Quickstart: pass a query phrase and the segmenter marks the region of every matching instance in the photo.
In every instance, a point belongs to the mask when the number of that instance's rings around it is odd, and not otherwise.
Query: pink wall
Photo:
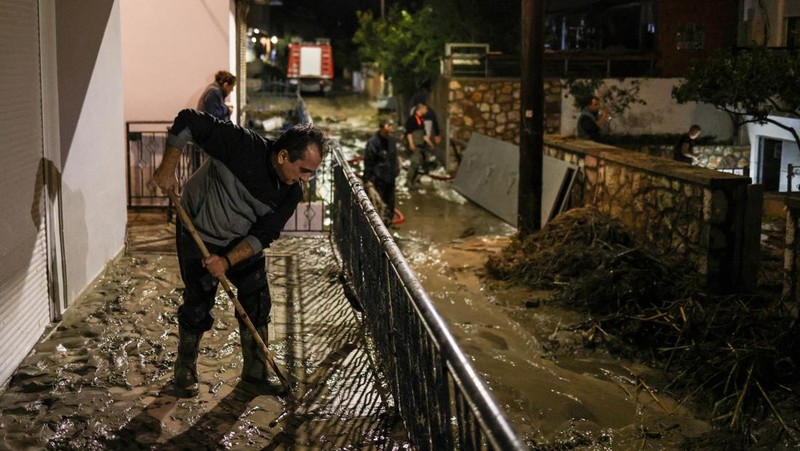
[[[122,58],[125,104],[125,121],[171,120],[179,110],[189,107],[194,108],[204,88],[213,81],[213,74],[217,71],[223,69],[236,73],[234,65],[235,57],[234,49],[235,35],[232,0],[121,0],[122,42]],[[228,98],[232,101],[235,97],[235,92]]]

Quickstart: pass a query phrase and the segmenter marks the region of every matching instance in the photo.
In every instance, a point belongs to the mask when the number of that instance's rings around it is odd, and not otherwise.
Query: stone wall
[[[696,156],[695,165],[711,169],[741,169],[748,173],[750,160],[750,146],[716,145],[694,145],[694,152]],[[646,146],[641,149],[642,152],[652,156],[668,158],[672,158],[673,150],[673,146]]]
[[[437,111],[443,111],[441,107],[446,107],[446,117],[449,121],[448,139],[452,141],[451,146],[456,161],[460,161],[460,157],[474,132],[519,145],[520,136],[520,114],[521,106],[519,79],[490,79],[476,78],[450,79],[442,78],[439,82],[442,86],[437,91],[447,98],[438,101],[441,105]],[[545,80],[545,133],[556,133],[560,130],[562,85],[560,79]]]
[[[558,140],[545,138],[545,154],[568,162],[580,168],[570,199],[571,207],[591,205],[619,220],[633,233],[638,243],[643,244],[661,256],[675,256],[683,258],[705,276],[707,285],[712,291],[751,290],[755,287],[757,273],[762,193],[759,185],[751,185],[749,178],[710,170],[636,152],[582,140]]]
[[[560,80],[546,80],[545,85],[545,132],[545,154],[571,163],[579,167],[570,197],[570,207],[593,205],[621,222],[634,233],[637,242],[663,256],[681,257],[706,278],[708,289],[721,292],[735,290],[750,291],[755,288],[759,259],[762,191],[761,185],[751,185],[750,178],[711,170],[719,168],[746,168],[749,163],[749,149],[726,146],[696,146],[699,155],[698,165],[688,165],[671,160],[672,148],[632,151],[588,141],[552,136],[559,132],[561,123],[562,85]],[[447,124],[447,167],[453,171],[474,132],[519,145],[521,100],[519,79],[451,79],[441,78],[434,90],[433,100],[436,111],[444,111]],[[662,153],[665,158],[650,155]]]

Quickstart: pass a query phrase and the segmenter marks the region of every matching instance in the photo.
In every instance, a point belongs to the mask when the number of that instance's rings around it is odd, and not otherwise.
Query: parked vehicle
[[[334,71],[332,50],[329,39],[318,39],[313,43],[298,42],[289,44],[287,68],[287,78],[291,86],[297,86],[301,92],[319,92],[326,93],[330,91],[333,83]]]

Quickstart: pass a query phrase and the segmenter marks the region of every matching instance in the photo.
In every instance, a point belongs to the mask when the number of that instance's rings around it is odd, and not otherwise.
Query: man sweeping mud
[[[205,258],[190,234],[178,221],[176,228],[176,239],[181,276],[184,283],[183,304],[178,308],[179,331],[178,355],[175,364],[175,386],[190,396],[195,396],[199,390],[196,366],[199,344],[202,334],[211,329],[214,320],[212,313],[219,279],[227,277],[238,290],[238,299],[261,338],[267,342],[267,326],[270,320],[271,301],[262,250],[277,238],[303,196],[302,182],[306,182],[314,175],[324,156],[324,134],[311,125],[297,125],[287,131],[275,142],[229,122],[222,122],[207,114],[188,109],[180,112],[170,128],[164,158],[154,174],[153,181],[164,193],[177,188],[178,182],[175,172],[182,150],[191,140],[211,157],[190,177],[182,191],[181,202],[211,255]],[[267,357],[237,311],[243,356],[242,380],[258,387],[268,387]]]

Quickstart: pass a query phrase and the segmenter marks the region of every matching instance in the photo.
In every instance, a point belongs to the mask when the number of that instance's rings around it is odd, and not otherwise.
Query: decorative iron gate
[[[156,187],[149,185],[153,173],[163,158],[170,121],[134,121],[126,123],[127,148],[127,180],[128,208],[164,208],[168,220],[172,221],[173,213],[169,198],[161,193]],[[330,158],[326,158],[315,176],[304,188],[307,197],[299,204],[295,213],[288,221],[282,232],[292,234],[315,234],[330,230],[327,210],[332,193],[331,186]],[[181,187],[208,157],[190,142],[186,149],[182,152],[177,169],[177,176]]]

